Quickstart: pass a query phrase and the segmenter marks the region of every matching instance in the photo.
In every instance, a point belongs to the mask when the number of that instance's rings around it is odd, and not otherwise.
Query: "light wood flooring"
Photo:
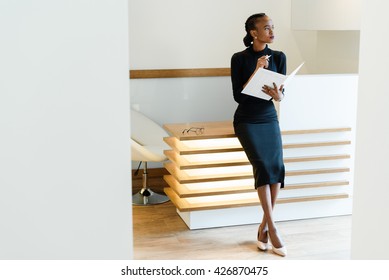
[[[258,224],[217,228],[194,230],[189,230],[186,225],[177,214],[174,206],[170,201],[163,204],[147,206],[133,206],[134,258],[138,260],[233,260],[273,260],[277,259],[300,260],[335,260],[350,259],[351,223],[351,216],[342,216],[282,222],[277,222],[278,229],[288,250],[288,254],[286,258],[279,257],[270,251],[263,252],[256,249],[256,237]]]

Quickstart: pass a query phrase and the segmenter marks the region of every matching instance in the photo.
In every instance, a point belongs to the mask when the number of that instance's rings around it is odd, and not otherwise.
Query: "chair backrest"
[[[152,120],[141,113],[132,109],[131,110],[131,138],[137,142],[142,145],[151,145],[160,146],[163,141],[163,138],[169,136],[167,132],[158,124]]]

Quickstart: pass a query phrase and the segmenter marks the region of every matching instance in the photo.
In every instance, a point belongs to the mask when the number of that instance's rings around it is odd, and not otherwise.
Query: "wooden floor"
[[[256,237],[258,224],[229,227],[195,230],[189,230],[186,225],[177,214],[174,205],[169,201],[163,204],[148,206],[133,206],[134,242],[134,258],[138,260],[230,260],[234,259],[245,260],[271,260],[278,259],[301,260],[337,260],[350,259],[351,216],[343,216],[282,222],[276,223],[288,251],[288,255],[285,259],[275,255],[269,251],[263,252],[256,249]]]

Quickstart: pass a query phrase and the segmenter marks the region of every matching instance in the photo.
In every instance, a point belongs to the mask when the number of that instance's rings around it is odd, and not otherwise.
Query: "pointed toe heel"
[[[268,245],[267,241],[265,244],[265,242],[257,241],[257,245],[258,249],[260,249],[262,251],[266,251],[268,249]]]
[[[285,246],[278,248],[277,248],[273,246],[272,249],[273,253],[274,253],[280,256],[285,257],[287,254],[287,250]]]

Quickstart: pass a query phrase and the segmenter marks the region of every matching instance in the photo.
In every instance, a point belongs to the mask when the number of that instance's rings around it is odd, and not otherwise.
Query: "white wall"
[[[389,194],[389,184],[387,179],[389,151],[388,147],[389,139],[389,127],[387,123],[388,118],[389,92],[386,87],[387,79],[387,67],[389,63],[389,56],[387,51],[389,44],[386,35],[389,19],[387,13],[389,3],[376,0],[372,1],[362,0],[362,10],[360,60],[360,71],[357,122],[357,132],[355,174],[354,205],[352,227],[352,259],[389,259],[388,245],[389,241],[389,227],[388,220],[389,206],[388,202]]]
[[[300,0],[295,3],[291,0],[211,0],[129,0],[130,23],[130,63],[132,69],[157,69],[230,67],[230,59],[232,54],[245,48],[242,40],[245,35],[244,24],[249,15],[260,12],[266,12],[274,21],[276,41],[269,47],[284,51],[288,59],[288,70],[294,69],[304,60],[305,64],[301,70],[300,74],[357,73],[358,69],[354,61],[358,61],[358,53],[359,37],[354,35],[359,31],[334,31],[326,32],[326,36],[321,36],[319,31],[306,28],[305,30],[292,28],[292,2],[295,10],[306,14],[306,5],[302,5]],[[328,13],[326,17],[327,21],[332,23],[336,9],[332,9],[334,14]],[[349,15],[354,15],[353,9],[348,9],[342,14],[344,19]],[[319,48],[323,44],[336,47],[326,48]],[[361,0],[342,0],[347,2]]]
[[[285,99],[279,103],[280,107],[279,118],[282,130],[291,130],[323,128],[348,127],[352,129],[352,135],[351,139],[354,139],[356,116],[358,81],[358,75],[354,74],[334,74],[330,75],[296,75],[289,83],[285,92]],[[349,153],[353,154],[353,147]],[[306,140],[308,143],[308,135]]]
[[[230,77],[213,77],[211,78],[182,78],[160,79],[137,79],[131,80],[131,104],[133,108],[140,111],[154,120],[161,125],[169,123],[184,122],[194,122],[227,120],[231,119],[237,105],[232,96],[232,89]]]
[[[92,0],[76,1],[26,0],[22,1],[2,0],[0,6],[0,36],[2,41],[0,47],[0,131],[1,135],[0,160],[0,259],[132,259],[130,156],[129,137],[128,28],[127,1]]]
[[[360,26],[361,0],[292,0],[292,29],[315,30],[359,30]]]
[[[272,46],[275,49],[281,49],[288,55],[290,67],[297,67],[302,60],[313,61],[315,52],[308,52],[300,53],[299,44],[290,28],[291,22],[291,0],[280,0],[276,1],[266,0],[184,0],[130,0],[129,4],[130,18],[130,63],[132,69],[210,68],[225,67],[230,67],[230,59],[232,54],[245,48],[242,40],[245,35],[244,24],[248,16],[255,13],[265,12],[274,20],[276,41]],[[317,40],[315,32],[308,31],[304,33],[304,43],[309,45]]]
[[[315,72],[320,73],[358,73],[359,55],[359,45],[360,31],[317,31],[317,63]]]

